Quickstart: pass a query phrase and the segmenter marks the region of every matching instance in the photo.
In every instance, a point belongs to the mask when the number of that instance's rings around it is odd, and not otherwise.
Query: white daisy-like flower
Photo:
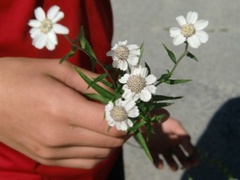
[[[149,76],[147,68],[143,67],[142,68],[140,64],[139,66],[135,67],[132,68],[131,73],[132,74],[127,74],[127,73],[119,79],[119,82],[123,84],[124,84],[123,87],[124,92],[122,96],[126,99],[132,98],[135,101],[139,99],[140,99],[145,102],[147,102],[152,98],[152,94],[155,94],[157,89],[157,87],[152,84],[158,79],[153,75],[151,73]]]
[[[208,40],[208,35],[203,29],[207,27],[208,23],[208,21],[206,20],[198,20],[198,13],[189,11],[191,12],[188,12],[186,19],[182,16],[178,16],[176,19],[177,21],[181,27],[182,28],[179,28],[175,27],[170,29],[170,36],[174,38],[173,40],[173,44],[175,45],[179,45],[187,41],[188,44],[193,48],[198,48],[201,44],[202,43],[206,43]]]
[[[115,126],[118,130],[125,131],[129,128],[133,126],[133,122],[128,118],[135,118],[139,116],[139,110],[134,101],[130,99],[126,100],[122,100],[121,98],[115,101],[115,103],[114,104],[111,100],[105,107],[105,118],[108,123],[108,125],[112,127]]]
[[[113,62],[112,64],[114,68],[117,68],[121,70],[126,71],[128,68],[128,64],[135,66],[138,64],[139,57],[138,57],[140,54],[140,47],[134,44],[127,45],[127,40],[124,41],[120,41],[116,44],[113,46],[111,50],[107,52],[107,56],[112,56]]]
[[[44,11],[41,7],[35,8],[34,12],[36,19],[31,19],[28,24],[28,25],[32,27],[30,30],[30,35],[32,39],[32,43],[36,48],[41,49],[45,47],[49,50],[54,50],[56,45],[58,44],[58,40],[56,34],[68,34],[70,30],[66,27],[57,23],[60,20],[64,17],[64,13],[61,11],[59,6],[53,5],[48,11],[46,15]]]

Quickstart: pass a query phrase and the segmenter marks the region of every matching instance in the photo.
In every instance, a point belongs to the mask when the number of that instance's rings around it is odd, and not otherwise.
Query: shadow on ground
[[[211,120],[207,128],[203,134],[200,138],[197,144],[197,148],[207,157],[206,160],[202,158],[200,165],[197,167],[192,168],[186,171],[180,180],[186,180],[190,177],[194,180],[227,180],[230,173],[234,178],[240,180],[240,97],[228,101],[217,111]]]

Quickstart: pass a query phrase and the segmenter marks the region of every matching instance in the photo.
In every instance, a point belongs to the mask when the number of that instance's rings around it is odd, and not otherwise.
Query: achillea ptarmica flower
[[[128,69],[128,64],[134,66],[138,64],[139,55],[140,55],[140,47],[134,44],[127,45],[127,40],[124,41],[120,41],[116,44],[113,46],[111,50],[107,52],[107,56],[112,56],[113,62],[113,67],[125,71]]]
[[[175,27],[170,29],[170,36],[174,38],[173,40],[173,44],[175,45],[179,45],[187,41],[189,45],[193,48],[198,48],[201,44],[202,43],[206,43],[208,40],[208,35],[203,29],[207,27],[208,23],[208,21],[206,20],[197,20],[198,18],[198,13],[189,11],[191,12],[188,12],[186,19],[182,16],[178,16],[176,19],[179,24],[182,27],[180,28]]]
[[[135,118],[139,116],[139,110],[134,101],[130,99],[126,100],[122,100],[121,98],[119,99],[118,99],[113,103],[111,100],[105,107],[105,118],[108,123],[108,125],[112,127],[115,126],[119,130],[125,131],[129,128],[133,126],[133,122],[128,118]]]
[[[131,98],[135,101],[139,99],[140,99],[145,102],[147,102],[152,98],[152,94],[155,94],[156,92],[157,87],[153,85],[157,78],[153,75],[152,74],[148,75],[148,73],[147,68],[143,67],[142,68],[140,64],[139,66],[135,67],[132,68],[131,73],[132,74],[127,74],[127,73],[119,79],[119,82],[123,84],[124,84],[122,89],[124,90],[123,97],[123,98],[127,99]]]
[[[64,13],[62,12],[58,6],[54,5],[48,11],[46,15],[44,11],[41,7],[36,8],[34,12],[36,19],[33,19],[29,21],[28,25],[32,27],[30,30],[30,35],[33,40],[32,43],[36,48],[41,49],[45,47],[45,45],[48,50],[54,50],[56,45],[58,44],[58,40],[56,34],[68,34],[70,30],[66,27],[57,23],[59,21],[64,17]]]

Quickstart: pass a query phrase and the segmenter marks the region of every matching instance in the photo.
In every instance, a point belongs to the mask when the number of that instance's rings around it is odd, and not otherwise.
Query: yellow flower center
[[[111,117],[116,121],[120,121],[118,122],[124,121],[128,119],[128,116],[126,110],[121,106],[115,106],[110,112]]]
[[[128,57],[130,52],[128,48],[126,46],[120,45],[122,46],[118,46],[115,52],[116,52],[116,57],[120,60],[124,61],[127,60]]]
[[[181,33],[184,35],[182,36],[188,37],[193,36],[191,35],[195,34],[195,29],[193,25],[191,24],[187,24],[183,25]]]
[[[130,90],[135,93],[139,93],[143,90],[142,89],[146,87],[146,82],[145,78],[144,78],[139,75],[134,75],[132,76],[128,79],[127,84]]]
[[[52,24],[51,20],[47,19],[45,19],[45,20],[41,22],[41,24],[40,29],[42,33],[48,33],[52,28]]]

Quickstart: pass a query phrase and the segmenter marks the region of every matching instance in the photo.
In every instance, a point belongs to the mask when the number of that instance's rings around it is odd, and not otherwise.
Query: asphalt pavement
[[[210,1],[204,0],[184,0],[178,1],[170,0],[166,1],[154,0],[112,0],[112,4],[114,16],[114,43],[120,40],[128,40],[129,43],[139,44],[144,43],[144,52],[142,61],[146,61],[150,66],[154,75],[159,76],[172,67],[172,63],[168,58],[166,53],[162,45],[164,43],[179,56],[185,46],[179,46],[175,47],[172,43],[172,39],[169,35],[169,28],[179,26],[175,19],[179,15],[186,16],[188,11],[196,11],[199,15],[199,19],[205,19],[209,20],[209,26],[205,29],[209,35],[209,41],[205,44],[201,45],[199,49],[189,49],[198,58],[198,62],[185,58],[176,71],[174,77],[185,79],[193,79],[187,84],[171,86],[164,86],[158,89],[159,94],[178,96],[184,96],[184,98],[176,101],[168,109],[172,117],[176,118],[180,121],[191,136],[193,144],[203,151],[209,161],[208,163],[202,163],[198,168],[194,168],[187,171],[181,169],[173,173],[166,164],[162,171],[157,170],[147,158],[134,139],[130,139],[124,146],[124,157],[126,180],[174,180],[187,179],[190,177],[195,180],[201,179],[210,180],[218,180],[225,179],[232,174],[236,179],[240,179],[240,107],[240,61],[240,1],[236,0],[214,0]]]

